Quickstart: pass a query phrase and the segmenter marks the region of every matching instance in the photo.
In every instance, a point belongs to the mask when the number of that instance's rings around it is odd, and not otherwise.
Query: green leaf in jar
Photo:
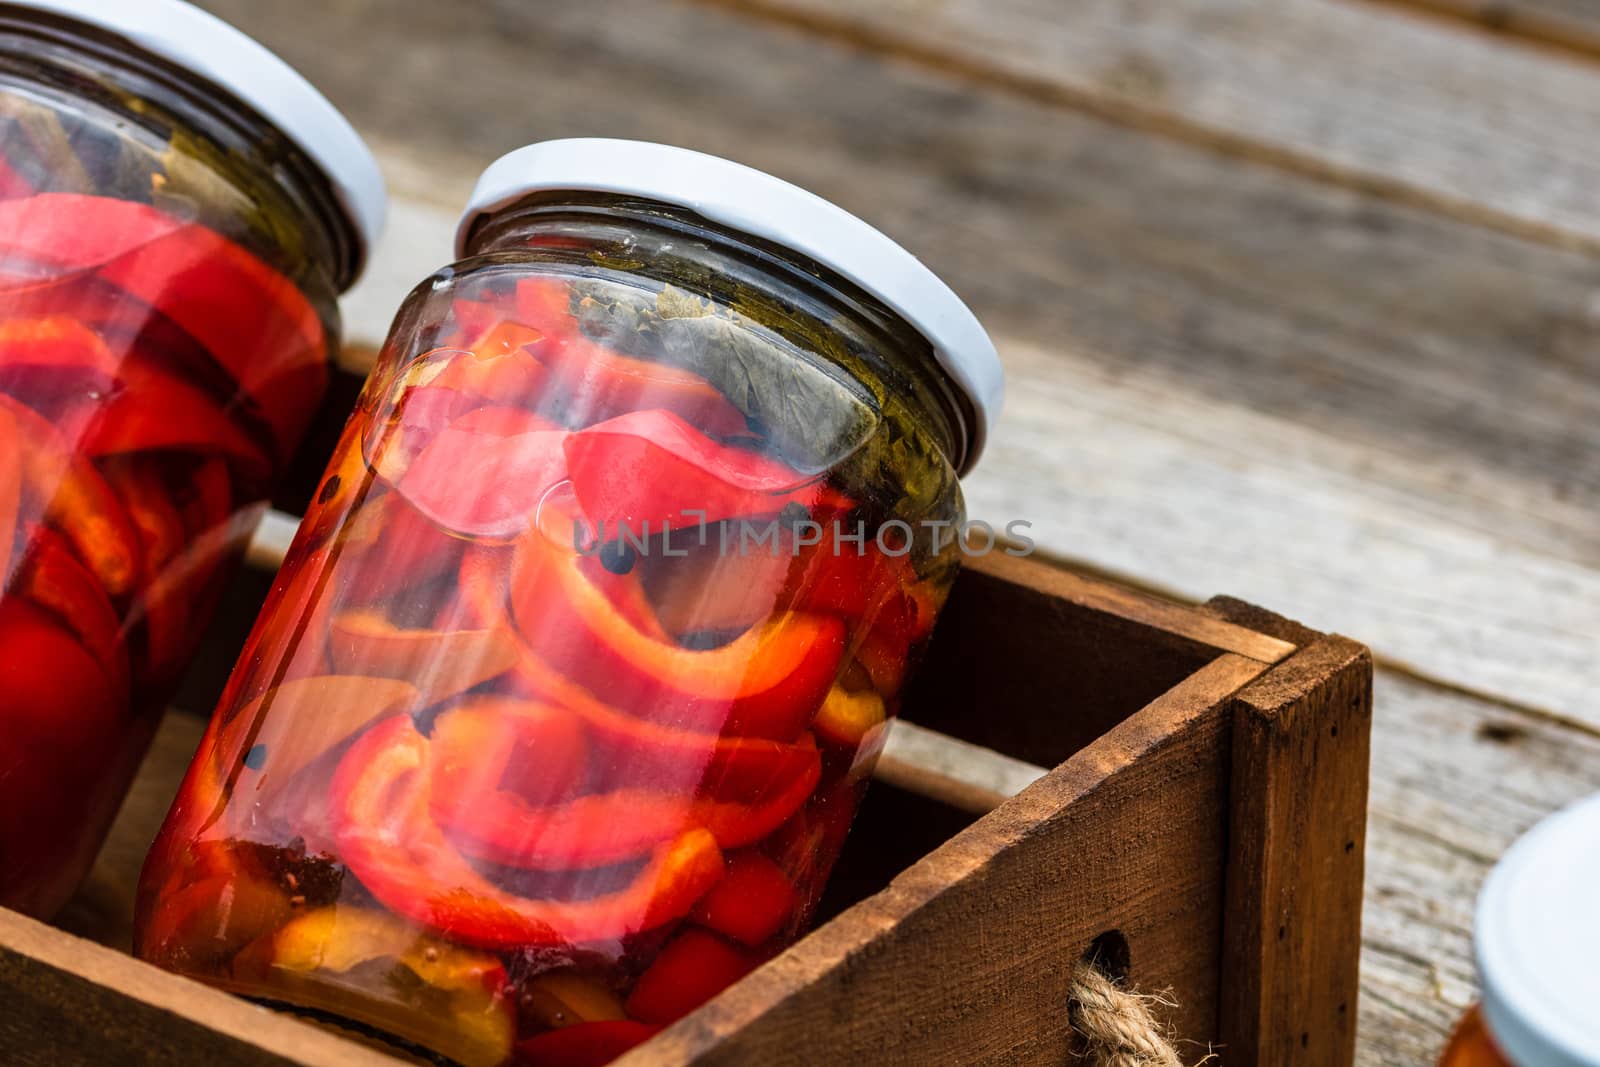
[[[753,423],[774,449],[795,467],[811,475],[836,467],[872,438],[879,423],[879,407],[839,373],[819,363],[808,353],[756,321],[669,285],[654,296],[592,280],[574,283],[573,310],[584,334],[624,354],[688,370],[704,377]]]

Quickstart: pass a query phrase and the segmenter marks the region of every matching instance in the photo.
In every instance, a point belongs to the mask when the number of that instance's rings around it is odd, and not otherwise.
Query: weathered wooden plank
[[[1157,377],[1113,370],[1072,356],[1005,346],[1014,389],[988,458],[966,485],[973,514],[1029,518],[1040,545],[1122,574],[1139,576],[1195,598],[1222,589],[1334,630],[1360,635],[1380,656],[1452,682],[1600,726],[1600,665],[1593,653],[1600,628],[1600,578],[1592,513],[1548,498],[1518,479],[1340,439],[1235,405],[1203,401]]]
[[[1576,731],[1537,717],[1380,670],[1376,682],[1363,943],[1358,1062],[1366,1067],[1414,1067],[1435,1061],[1450,1027],[1477,995],[1471,950],[1472,910],[1476,894],[1493,861],[1540,817],[1600,789],[1600,734]]]
[[[1592,0],[1390,0],[1421,11],[1445,14],[1475,22],[1492,31],[1565,48],[1593,57],[1600,57],[1600,4]]]
[[[1600,132],[1600,68],[1539,52],[1513,47],[1449,22],[1419,19],[1385,6],[1332,0],[1193,0],[1183,3],[1094,0],[1063,5],[1052,0],[904,0],[866,5],[846,0],[721,0],[730,6],[760,12],[1145,128],[1545,239],[1600,248],[1600,160],[1588,149]]]

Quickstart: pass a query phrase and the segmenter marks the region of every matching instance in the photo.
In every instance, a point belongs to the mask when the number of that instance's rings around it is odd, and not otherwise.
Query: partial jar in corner
[[[840,209],[763,173],[684,150],[612,140],[533,145],[490,168],[461,227],[460,260],[409,297],[143,873],[136,948],[144,958],[234,991],[352,1018],[469,1065],[602,1063],[677,1019],[783,949],[806,929],[904,687],[956,573],[960,486],[998,404],[999,362],[981,326],[950,290],[898,245]]]
[[[336,296],[356,278],[384,212],[384,188],[371,154],[331,105],[271,53],[225,24],[179,0],[23,0],[0,4],[0,904],[46,917],[65,901],[87,870],[244,542],[320,401],[338,331]]]
[[[1600,1067],[1600,863],[1600,798],[1599,794],[1545,819],[1513,846],[1492,871],[1479,898],[1473,935],[1484,999],[1458,1025],[1440,1062],[1441,1067]]]

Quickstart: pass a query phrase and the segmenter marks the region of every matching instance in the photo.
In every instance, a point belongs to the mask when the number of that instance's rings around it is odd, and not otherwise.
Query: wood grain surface
[[[1257,159],[1528,235],[1600,249],[1600,159],[1590,148],[1600,117],[1600,69],[1486,38],[1467,27],[1444,26],[1346,0],[1082,0],[1065,6],[1052,0],[1008,0],[999,18],[989,0],[722,0],[895,51],[905,51],[961,73],[1243,157]]]
[[[905,3],[851,6],[850,20],[878,22],[870,35],[792,13],[843,7],[834,0],[764,0],[766,11],[610,0],[590,4],[204,0],[296,62],[376,141],[399,199],[391,233],[367,282],[345,305],[355,335],[376,341],[404,292],[447,258],[452,216],[482,163],[528,139],[592,133],[675,141],[760,165],[837,200],[905,241],[968,298],[1001,339],[1013,401],[969,493],[975,515],[1027,517],[1050,554],[1198,600],[1226,590],[1368,641],[1378,654],[1358,1056],[1362,1064],[1426,1064],[1473,991],[1469,904],[1492,859],[1540,816],[1600,786],[1600,523],[1600,262],[1591,252],[1595,214],[1596,5],[1590,0],[1141,4],[1125,24],[1108,3],[1062,5],[1063,21],[1041,26],[1042,0],[920,2],[909,19]],[[1092,27],[1103,55],[1075,61],[1062,27]],[[981,9],[988,25],[955,35],[948,20]],[[1418,17],[1429,6],[1479,20]]]

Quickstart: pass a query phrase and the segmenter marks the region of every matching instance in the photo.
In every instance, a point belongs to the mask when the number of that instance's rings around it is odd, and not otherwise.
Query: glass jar
[[[362,143],[325,100],[265,50],[212,17],[175,1],[34,0],[0,4],[0,904],[46,916],[62,904],[88,869],[233,562],[320,399],[338,329],[335,297],[357,274],[383,210],[383,183]]]
[[[1600,892],[1600,794],[1547,818],[1517,842],[1492,871],[1479,899],[1473,936],[1484,999],[1458,1025],[1441,1060],[1441,1067],[1600,1067],[1600,951]]]
[[[956,473],[974,461],[985,418],[998,405],[999,369],[992,345],[957,297],[896,244],[837,208],[760,172],[683,150],[624,142],[569,140],[515,152],[486,173],[461,231],[461,261],[422,284],[405,304],[143,873],[137,951],[148,960],[237,992],[356,1020],[465,1064],[599,1062],[645,1039],[782,949],[806,928],[915,659],[952,582],[963,509]]]

